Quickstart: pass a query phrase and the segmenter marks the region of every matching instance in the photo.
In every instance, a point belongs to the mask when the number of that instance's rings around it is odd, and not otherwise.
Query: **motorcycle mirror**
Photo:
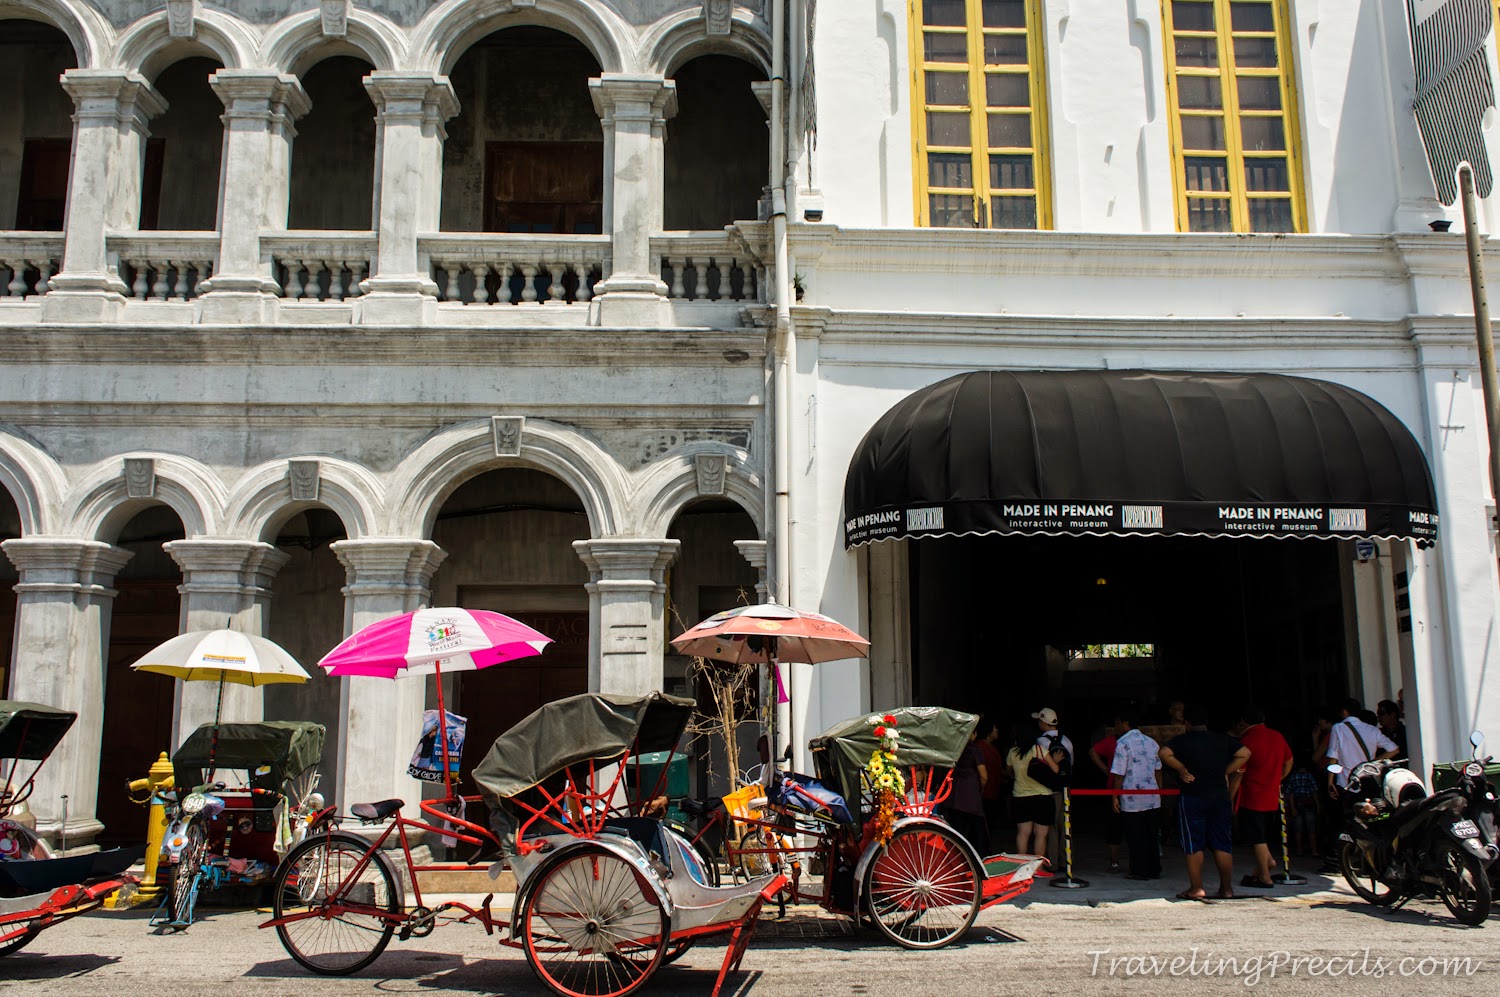
[[[1330,773],[1337,775],[1342,773],[1344,771],[1343,766],[1337,763],[1333,763],[1328,765],[1326,770]]]
[[[1485,738],[1482,732],[1476,730],[1470,733],[1469,740],[1472,746],[1476,749],[1484,742]]]

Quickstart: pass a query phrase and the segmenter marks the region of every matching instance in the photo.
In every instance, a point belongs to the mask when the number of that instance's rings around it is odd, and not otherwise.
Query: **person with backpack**
[[[1376,726],[1359,718],[1363,708],[1359,701],[1351,697],[1343,701],[1338,707],[1339,720],[1333,724],[1329,736],[1326,761],[1342,766],[1342,774],[1328,773],[1328,789],[1330,798],[1338,801],[1340,789],[1353,785],[1353,771],[1356,766],[1367,761],[1397,757],[1397,744]]]
[[[1033,762],[1055,775],[1059,768],[1058,762],[1033,741],[1031,723],[1023,721],[1015,727],[1015,745],[1007,754],[1005,760],[1012,776],[1012,810],[1017,826],[1016,851],[1021,854],[1045,855],[1049,833],[1057,818],[1052,789],[1033,778]]]

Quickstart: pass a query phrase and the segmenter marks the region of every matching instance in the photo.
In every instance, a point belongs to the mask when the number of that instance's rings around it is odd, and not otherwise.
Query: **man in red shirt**
[[[998,726],[993,719],[985,716],[980,719],[976,731],[978,739],[976,743],[981,753],[986,774],[981,790],[985,818],[993,841],[1004,821],[1004,806],[1000,791],[1007,769],[1002,756],[996,745],[999,734]]]
[[[1293,754],[1285,738],[1278,732],[1265,725],[1265,713],[1259,708],[1250,704],[1241,712],[1241,719],[1244,729],[1238,739],[1251,752],[1245,767],[1238,800],[1241,839],[1253,844],[1256,866],[1254,874],[1247,875],[1240,881],[1243,887],[1272,889],[1271,870],[1273,866],[1270,844],[1279,840],[1281,785],[1293,766]]]

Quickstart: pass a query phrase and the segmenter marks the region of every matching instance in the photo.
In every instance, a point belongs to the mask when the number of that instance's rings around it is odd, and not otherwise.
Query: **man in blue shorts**
[[[1232,898],[1232,795],[1250,751],[1229,735],[1208,730],[1206,712],[1201,705],[1189,704],[1185,712],[1189,730],[1168,742],[1160,751],[1161,763],[1177,773],[1180,785],[1179,828],[1189,876],[1189,887],[1177,895],[1181,899],[1207,901],[1203,881],[1203,851],[1212,851],[1219,876],[1218,898]]]

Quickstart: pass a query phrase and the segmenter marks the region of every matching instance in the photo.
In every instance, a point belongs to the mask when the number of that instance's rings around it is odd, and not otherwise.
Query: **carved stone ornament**
[[[155,475],[153,458],[125,458],[124,463],[124,475],[128,498],[149,498],[154,496]]]
[[[321,31],[324,37],[341,38],[347,36],[350,5],[350,0],[321,0],[320,4],[321,22]]]
[[[287,476],[289,483],[291,498],[295,501],[317,501],[319,496],[320,480],[320,463],[315,460],[290,460],[288,464]]]
[[[506,417],[494,416],[491,421],[496,455],[504,457],[519,457],[521,453],[521,439],[524,428],[524,417]]]
[[[694,459],[698,490],[701,495],[722,495],[726,492],[727,466],[727,458],[721,454],[698,454]]]
[[[198,0],[166,0],[167,22],[170,36],[174,38],[193,38],[195,34],[195,22],[199,12]]]
[[[704,7],[704,17],[707,35],[729,35],[731,31],[731,26],[733,5],[732,0],[705,0]]]

